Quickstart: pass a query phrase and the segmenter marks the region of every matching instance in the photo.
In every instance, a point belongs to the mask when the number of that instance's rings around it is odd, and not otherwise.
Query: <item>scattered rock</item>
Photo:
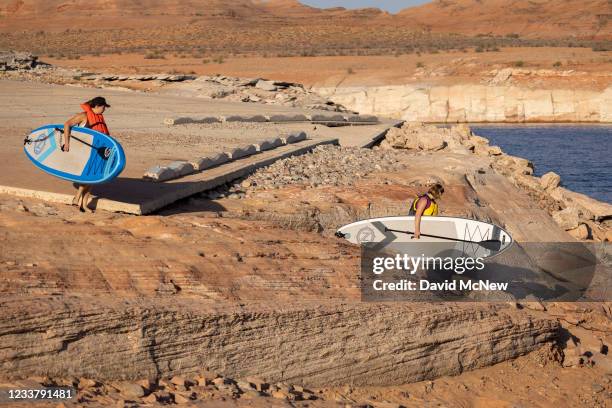
[[[191,398],[189,398],[185,396],[180,393],[174,393],[173,396],[174,402],[177,404],[186,404],[190,402],[191,402]]]
[[[179,376],[175,376],[171,378],[170,381],[171,384],[184,386],[186,385],[186,381],[184,377]]]
[[[142,398],[142,401],[146,404],[155,404],[157,401],[157,397],[156,395],[152,393],[147,396]]]
[[[522,306],[528,309],[539,311],[546,311],[546,307],[545,306],[540,299],[533,295],[534,294],[528,294],[520,303]]]
[[[575,238],[579,240],[584,240],[588,239],[590,235],[589,230],[589,229],[586,224],[582,223],[577,227],[573,229],[567,230],[567,232]]]
[[[551,190],[559,186],[560,185],[561,177],[557,174],[553,172],[548,172],[542,176],[540,182],[542,187],[546,190]]]
[[[78,389],[85,389],[95,387],[97,384],[97,382],[91,379],[84,378],[80,378],[79,381],[78,385]]]
[[[400,128],[392,128],[388,131],[384,140],[381,144],[381,148],[395,148],[421,150],[435,151],[443,149],[447,146],[444,136],[439,131],[434,131],[433,127],[429,127],[422,124],[406,123]]]
[[[31,70],[39,66],[44,67],[49,65],[38,62],[38,57],[30,53],[11,51],[0,51],[0,71],[12,71],[16,70],[18,71]]]
[[[256,83],[255,87],[263,90],[273,92],[277,91],[278,87],[275,85],[273,81],[260,80]]]
[[[553,213],[552,216],[553,220],[562,228],[566,230],[571,230],[575,229],[579,226],[580,220],[580,214],[579,210],[575,207],[568,207],[563,210]]]
[[[141,385],[129,382],[121,382],[117,383],[112,384],[119,392],[121,396],[128,400],[135,400],[144,396],[145,394],[145,390]]]

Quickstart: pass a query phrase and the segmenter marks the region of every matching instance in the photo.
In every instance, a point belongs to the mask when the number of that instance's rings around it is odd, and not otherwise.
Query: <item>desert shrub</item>
[[[517,67],[523,67],[525,65],[524,62],[525,61],[520,60],[515,62],[514,61],[514,66]]]
[[[144,57],[144,59],[166,59],[166,57],[162,54],[156,51],[156,52],[147,53]]]
[[[597,52],[611,51],[612,49],[612,44],[608,43],[600,43],[598,44],[597,44],[592,47],[592,51]]]
[[[347,70],[347,74],[350,75],[355,74],[355,72],[352,67],[349,67]]]
[[[553,65],[553,67],[561,67],[562,65],[561,61],[556,61]]]
[[[424,63],[419,61],[419,62],[416,63],[416,67],[419,68],[423,68],[425,67]]]

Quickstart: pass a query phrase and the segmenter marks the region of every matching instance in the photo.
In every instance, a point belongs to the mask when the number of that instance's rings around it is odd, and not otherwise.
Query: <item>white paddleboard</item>
[[[342,227],[336,232],[336,236],[343,238],[354,244],[379,243],[381,248],[388,246],[396,248],[402,244],[412,244],[451,243],[456,246],[460,246],[475,255],[486,257],[492,256],[500,253],[509,247],[513,241],[510,235],[501,227],[485,222],[461,218],[438,216],[425,216],[421,218],[421,235],[419,240],[413,239],[415,222],[415,216],[399,216],[370,219],[356,222]]]

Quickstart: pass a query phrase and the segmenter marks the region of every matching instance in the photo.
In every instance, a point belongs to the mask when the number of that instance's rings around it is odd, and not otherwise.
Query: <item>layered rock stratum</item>
[[[512,123],[533,122],[612,122],[612,87],[609,86],[602,90],[576,89],[563,88],[549,89],[523,87],[514,85],[476,84],[434,85],[412,83],[403,85],[393,85],[377,87],[356,87],[318,88],[317,92],[339,104],[360,112],[385,116],[398,117],[411,121],[452,123],[463,122],[508,122]]]

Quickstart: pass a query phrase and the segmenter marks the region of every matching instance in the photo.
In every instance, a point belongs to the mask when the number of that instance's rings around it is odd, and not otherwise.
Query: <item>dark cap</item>
[[[98,96],[88,101],[88,105],[92,107],[101,106],[109,107],[111,106],[107,103],[105,98],[100,96]]]

